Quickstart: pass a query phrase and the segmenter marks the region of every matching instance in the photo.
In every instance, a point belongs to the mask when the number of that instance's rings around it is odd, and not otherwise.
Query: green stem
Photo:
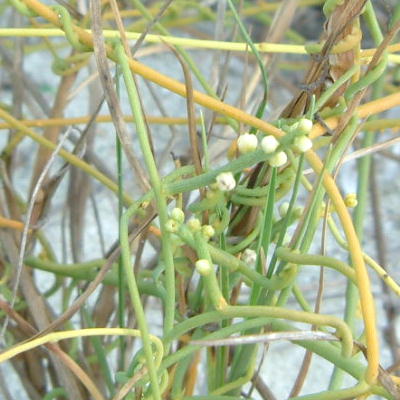
[[[325,266],[336,270],[343,274],[355,284],[356,284],[356,279],[354,269],[346,263],[331,257],[321,255],[317,255],[305,254],[298,253],[287,248],[281,247],[277,249],[276,253],[278,257],[287,262],[303,265],[308,265]]]
[[[24,264],[36,269],[53,273],[58,277],[69,277],[78,280],[92,281],[95,277],[98,269],[102,267],[106,261],[105,259],[101,259],[85,262],[73,264],[58,264],[58,263],[30,256],[24,260]],[[166,294],[163,288],[156,285],[150,280],[143,277],[138,280],[138,285],[140,293],[154,296],[164,300]],[[118,286],[118,276],[115,265],[111,271],[107,273],[102,283],[106,285]],[[123,285],[127,285],[126,280]]]
[[[121,216],[120,231],[120,235],[121,257],[128,284],[129,293],[134,310],[136,318],[141,334],[146,361],[151,383],[151,391],[155,400],[161,400],[161,394],[157,374],[148,327],[139,292],[135,276],[133,271],[130,252],[128,227],[130,219],[138,209],[139,205],[135,203]]]
[[[129,68],[128,58],[121,43],[117,43],[115,49],[115,53],[120,65],[127,90],[129,100],[135,121],[138,137],[151,182],[154,192],[160,224],[162,246],[161,253],[165,269],[165,283],[167,295],[165,305],[164,330],[164,334],[169,331],[173,327],[175,316],[175,274],[173,256],[172,250],[170,244],[170,234],[165,227],[168,220],[167,205],[163,184],[160,178],[152,152],[139,95],[133,75]]]
[[[116,132],[115,134],[116,151],[117,161],[118,189],[118,224],[120,224],[123,211],[123,177],[122,158],[123,160],[121,142]],[[118,320],[120,329],[125,327],[125,288],[123,267],[121,257],[119,257],[118,264]],[[120,353],[119,358],[119,366],[120,370],[123,370],[125,363],[125,338],[121,336],[118,340],[119,342],[119,349]],[[119,97],[120,93],[120,72],[117,65],[116,72],[116,91]]]
[[[300,396],[292,398],[292,400],[341,400],[357,398],[362,395],[370,391],[371,387],[365,381],[361,381],[354,387],[346,389],[340,390],[335,390],[322,392],[309,395]]]

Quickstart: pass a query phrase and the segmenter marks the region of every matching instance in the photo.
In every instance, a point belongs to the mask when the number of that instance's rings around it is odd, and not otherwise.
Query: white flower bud
[[[182,209],[178,208],[174,208],[171,213],[171,218],[175,221],[179,223],[183,223],[185,218],[185,215]]]
[[[303,135],[296,138],[295,138],[294,142],[294,146],[301,152],[305,152],[311,149],[313,144],[311,140],[307,136]]]
[[[253,134],[245,133],[238,137],[237,142],[238,149],[241,154],[245,154],[253,151],[257,148],[258,142],[257,136]]]
[[[261,142],[261,147],[266,154],[268,154],[272,153],[276,150],[279,145],[279,143],[275,137],[271,135],[264,137]]]
[[[257,258],[257,255],[255,251],[251,249],[247,248],[243,253],[241,257],[241,258],[244,262],[250,266],[254,266],[256,262]]]
[[[201,223],[199,219],[195,218],[191,218],[187,223],[188,228],[193,232],[197,232],[201,230]]]
[[[195,263],[195,267],[199,274],[203,275],[207,275],[211,272],[212,268],[208,260],[204,259],[200,259]]]
[[[205,225],[201,227],[202,231],[202,234],[208,239],[209,239],[214,236],[215,232],[215,229],[210,225]]]
[[[289,202],[285,202],[281,204],[279,208],[279,213],[282,218],[284,218],[286,215],[289,208]]]
[[[285,152],[281,151],[273,155],[269,160],[269,165],[272,167],[279,167],[283,165],[287,162],[287,156]]]
[[[234,189],[236,185],[236,182],[234,177],[232,173],[230,172],[223,172],[225,173],[220,173],[216,178],[217,186],[218,184],[218,189],[222,191],[230,191]]]
[[[168,232],[173,233],[177,232],[179,225],[176,220],[170,219],[166,222],[165,227],[165,228]]]
[[[313,126],[313,122],[309,119],[305,118],[301,118],[297,123],[296,130],[298,134],[307,135],[311,132]]]

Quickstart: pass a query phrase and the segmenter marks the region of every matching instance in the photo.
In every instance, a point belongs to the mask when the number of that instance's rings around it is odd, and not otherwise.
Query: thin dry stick
[[[377,153],[382,152],[382,155],[388,155],[388,157],[397,161],[400,161],[400,159],[394,155],[389,155],[385,152],[383,150],[392,146],[400,142],[400,137],[396,137],[396,138],[369,146],[362,148],[344,156],[342,162],[342,164],[346,163],[350,161],[358,159],[365,156]],[[304,170],[304,175],[309,175],[314,173],[314,169],[313,171],[311,168]]]
[[[260,376],[257,374],[258,375],[254,375],[252,379],[252,383],[261,396],[262,396],[263,400],[276,400],[276,398],[272,392]]]
[[[272,22],[264,41],[271,43],[279,43],[293,20],[296,11],[298,0],[283,0],[280,5],[275,14]],[[249,83],[247,85],[245,100],[245,104],[247,104],[254,93],[259,83],[261,76],[261,69],[256,68]],[[275,56],[273,54],[267,55],[263,58],[266,66],[270,65]]]
[[[94,50],[96,61],[99,71],[99,75],[100,81],[103,87],[105,97],[107,102],[114,126],[127,158],[130,164],[138,176],[140,186],[145,193],[151,188],[147,178],[139,162],[133,152],[133,143],[129,138],[129,134],[127,128],[116,92],[113,85],[113,80],[109,70],[101,23],[101,11],[99,1],[91,0],[90,4],[91,6],[92,20],[93,42]]]
[[[191,146],[192,159],[195,167],[195,171],[197,175],[200,175],[203,171],[201,163],[201,159],[200,150],[196,127],[195,113],[194,109],[193,92],[193,87],[191,75],[189,69],[180,54],[170,45],[166,44],[173,52],[177,58],[183,70],[186,87],[186,99],[188,119],[189,134]]]
[[[311,330],[312,331],[299,331],[275,332],[260,334],[240,336],[225,339],[205,340],[194,340],[190,341],[190,345],[213,346],[235,346],[247,344],[268,343],[278,341],[341,341],[338,337],[332,334],[324,332]]]
[[[19,77],[27,93],[29,93],[38,105],[45,115],[49,116],[51,112],[50,108],[46,100],[36,86],[32,77],[25,72],[26,71],[21,71],[21,75]],[[12,57],[6,49],[5,43],[0,46],[0,52],[3,62],[3,66],[9,70],[12,66]]]
[[[79,93],[85,89],[88,86],[92,84],[94,85],[95,84],[98,77],[98,73],[99,72],[95,71],[91,73],[90,73],[89,77],[85,79],[80,83],[79,83],[77,87],[72,90],[67,98],[68,103],[70,103],[73,99],[77,97]]]
[[[175,0],[166,0],[165,4],[160,8],[156,16],[147,24],[145,28],[142,32],[140,36],[135,43],[131,50],[131,53],[127,53],[131,57],[135,54],[138,49],[139,49],[147,35],[151,30],[154,26],[161,18],[172,3]],[[112,0],[111,3],[114,8],[115,6],[115,2],[116,1]],[[114,10],[114,14],[116,14],[115,12]],[[122,24],[118,26],[122,26]]]
[[[42,185],[58,153],[61,149],[72,129],[70,127],[61,138],[56,148],[51,155],[43,169],[33,189],[30,201],[29,202],[27,214],[23,232],[22,235],[18,260],[16,271],[15,279],[12,291],[11,307],[13,308],[15,304],[17,293],[23,267],[23,262],[28,241],[28,237],[33,210]],[[9,319],[7,315],[0,333],[0,338],[4,341],[4,335],[8,325]]]
[[[102,257],[104,257],[106,252],[106,248],[104,235],[102,223],[95,195],[91,191],[90,196],[90,202],[92,206],[94,217],[96,224],[96,225],[99,241]]]
[[[121,41],[126,55],[127,55],[128,59],[133,60],[133,56],[131,51],[123,23],[121,16],[120,11],[116,2],[116,0],[109,0],[111,5],[115,21],[117,25],[120,36]],[[149,141],[152,153],[155,154],[154,149],[152,138],[150,134],[150,130],[148,124],[145,114],[143,113],[144,118],[146,126],[146,134]],[[140,109],[145,110],[140,96],[139,94]],[[132,77],[135,82],[136,87],[137,85],[136,78],[135,74],[132,69]]]
[[[383,150],[392,146],[399,143],[400,141],[400,137],[396,137],[394,138],[383,142],[377,143],[372,145],[355,151],[345,156],[343,162],[347,162],[353,160],[363,157],[367,155],[370,155]]]
[[[390,151],[386,150],[382,150],[378,155],[382,156],[387,159],[394,161],[397,161],[395,162],[400,163],[400,156],[397,155]]]
[[[68,184],[67,203],[66,205],[69,211],[69,221],[70,239],[72,258],[73,262],[81,262],[84,247],[86,214],[86,206],[88,198],[92,189],[90,176],[78,168],[70,167],[70,178]],[[88,148],[93,150],[96,133],[96,124],[94,124],[95,119],[99,112],[104,102],[100,87],[96,86],[89,92],[89,106],[92,116],[78,142],[77,148],[73,152],[80,151],[79,146],[81,141],[83,149],[82,152],[85,153]],[[88,72],[95,69],[94,60],[90,60],[88,67]]]
[[[63,117],[65,107],[70,89],[75,81],[76,79],[77,73],[74,73],[63,77],[57,91],[56,97],[52,109],[51,114],[51,118],[56,118]],[[48,159],[53,151],[43,147],[40,147],[38,152],[37,157],[35,162],[34,171],[31,182],[31,187],[33,188],[42,170]],[[48,126],[44,132],[43,137],[56,144],[60,131],[59,127],[52,127]]]

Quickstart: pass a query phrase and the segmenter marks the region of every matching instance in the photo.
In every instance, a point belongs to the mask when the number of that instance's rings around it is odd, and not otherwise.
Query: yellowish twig
[[[167,43],[173,45],[177,45],[188,48],[241,52],[248,52],[248,45],[243,42],[233,42],[210,40],[187,38],[172,36],[149,34],[143,39],[149,43]],[[64,30],[52,28],[2,28],[0,31],[0,37],[65,37]],[[305,45],[298,45],[262,42],[253,44],[260,53],[308,54]],[[120,38],[120,33],[116,30],[104,30],[103,33],[105,38]],[[376,48],[361,50],[361,58],[369,58],[373,56],[376,50]],[[126,32],[126,38],[129,40],[136,40],[141,36],[141,32]],[[388,54],[400,51],[400,43],[396,43],[387,47]],[[390,60],[394,62],[400,62],[400,55],[391,54]],[[344,52],[348,50],[343,44],[341,47],[334,48],[334,52]],[[85,32],[91,33],[90,29]]]
[[[0,354],[0,363],[4,362],[22,353],[33,349],[44,344],[57,342],[61,340],[93,336],[124,336],[141,337],[141,330],[124,328],[92,328],[90,329],[84,329],[67,331],[53,332],[46,335],[40,336],[32,340],[25,341],[16,345]],[[157,348],[155,363],[157,367],[160,365],[163,355],[163,344],[159,338],[150,334],[150,339]]]
[[[371,290],[369,277],[366,269],[360,244],[350,215],[338,188],[332,176],[325,171],[323,174],[323,184],[334,206],[342,224],[347,240],[352,263],[356,273],[357,285],[359,290],[361,307],[365,328],[367,347],[368,366],[366,374],[366,380],[369,384],[373,384],[376,380],[378,376],[379,366],[379,345],[376,327],[376,314],[373,296]],[[306,153],[307,159],[316,174],[320,174],[323,170],[323,164],[316,153],[311,150]]]

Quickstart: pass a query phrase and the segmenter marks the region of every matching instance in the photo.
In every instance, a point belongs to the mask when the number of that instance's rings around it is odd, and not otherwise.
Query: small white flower
[[[214,236],[215,232],[215,229],[210,225],[205,225],[201,227],[202,231],[202,234],[208,239],[209,239]]]
[[[230,172],[223,172],[225,173],[220,173],[216,178],[216,182],[219,190],[224,191],[230,191],[234,189],[236,185],[236,182],[232,173]]]
[[[195,263],[195,267],[199,274],[204,275],[208,275],[211,271],[212,268],[208,260],[204,259],[200,259]]]
[[[279,143],[275,137],[271,135],[264,137],[261,142],[261,147],[266,154],[268,154],[272,153],[276,150],[279,145]]]
[[[187,223],[188,228],[193,232],[197,232],[201,230],[201,223],[199,219],[195,218],[191,218]]]
[[[283,165],[287,162],[287,156],[285,152],[281,151],[273,155],[269,160],[269,165],[272,167],[279,167]]]
[[[256,252],[254,250],[247,248],[243,253],[241,257],[244,262],[250,266],[254,266],[256,262],[257,256]]]
[[[258,142],[257,136],[253,134],[245,133],[238,137],[237,142],[238,149],[241,154],[245,154],[253,151],[257,148]]]
[[[312,129],[313,125],[313,123],[310,119],[304,118],[302,118],[297,122],[296,131],[300,134],[306,135],[310,133]]]
[[[165,227],[165,228],[168,232],[173,233],[177,232],[179,225],[176,220],[170,219],[166,222]]]
[[[311,149],[313,144],[311,140],[307,136],[303,135],[296,138],[295,138],[294,142],[294,146],[301,152],[305,152]]]
[[[284,218],[286,215],[289,208],[289,202],[285,202],[281,204],[279,208],[279,213],[282,218]]]
[[[185,218],[185,215],[182,209],[180,208],[174,208],[171,213],[171,218],[175,221],[179,223],[183,223]]]

